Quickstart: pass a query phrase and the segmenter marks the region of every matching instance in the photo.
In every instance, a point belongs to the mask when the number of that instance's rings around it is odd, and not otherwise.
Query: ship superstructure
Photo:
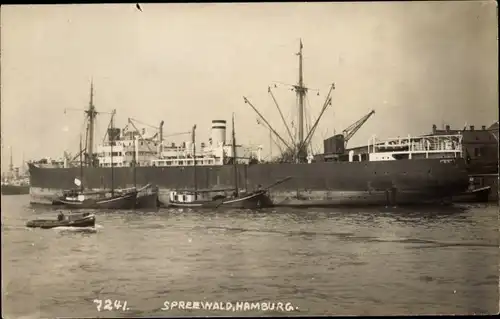
[[[449,158],[463,158],[462,143],[462,134],[455,134],[453,135],[429,136],[421,136],[413,137],[410,135],[407,137],[390,138],[381,142],[374,135],[368,145],[368,152],[369,160],[373,161],[409,159]],[[354,150],[349,151],[349,160],[352,161],[354,157]],[[359,154],[357,156],[359,160],[364,154]]]
[[[128,123],[123,129],[117,128],[108,128],[102,142],[96,146],[94,134],[95,130],[96,116],[100,114],[112,114],[108,112],[98,112],[94,104],[94,85],[91,81],[90,94],[90,101],[87,109],[64,109],[66,110],[84,111],[87,125],[85,136],[84,149],[74,156],[65,152],[63,160],[54,161],[48,158],[35,163],[38,167],[53,168],[61,168],[76,167],[80,165],[79,157],[81,152],[84,158],[83,165],[87,167],[132,167],[134,160],[137,167],[162,167],[193,166],[195,156],[198,165],[204,166],[229,164],[234,160],[232,144],[226,140],[226,120],[212,120],[209,142],[202,142],[194,147],[189,137],[190,131],[164,135],[162,120],[158,128],[128,117]],[[241,145],[236,145],[237,154],[236,163],[247,164],[254,162],[260,162],[262,146],[252,147]],[[183,136],[187,137],[185,142],[178,143],[167,141],[177,136]],[[141,124],[148,127],[138,128]],[[192,154],[196,148],[196,156]]]
[[[150,139],[140,139],[138,134],[133,134],[136,132],[128,132],[124,130],[125,133],[121,134],[119,129],[112,131],[108,131],[109,139],[97,146],[97,151],[98,167],[111,167],[111,165],[117,167],[132,166],[135,158],[137,166],[149,166],[151,159],[157,156],[156,148],[157,146],[157,142]],[[113,152],[113,157],[111,157],[111,152]]]
[[[112,137],[106,142],[97,146],[97,156],[100,167],[111,167],[111,163],[117,167],[122,167],[131,166],[135,157],[137,166],[157,166],[161,167],[170,166],[193,166],[195,157],[193,154],[196,149],[196,164],[202,166],[224,165],[232,162],[234,158],[232,144],[226,140],[226,120],[212,120],[211,135],[207,143],[201,142],[195,148],[191,140],[180,143],[169,143],[165,140],[159,141],[155,139],[155,135],[150,134],[144,129],[141,131],[130,131],[127,126],[121,132],[118,129],[108,133]],[[261,146],[255,149],[241,145],[236,145],[236,149],[238,156],[236,162],[242,164],[248,164],[253,160],[260,161]],[[113,157],[111,160],[111,139],[115,142],[113,146]],[[189,132],[175,134],[178,135],[188,135]]]

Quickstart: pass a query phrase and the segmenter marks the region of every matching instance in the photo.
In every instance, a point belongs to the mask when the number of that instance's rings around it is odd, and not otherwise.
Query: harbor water
[[[426,314],[493,314],[499,311],[498,261],[499,257],[498,224],[498,205],[478,204],[444,208],[312,209],[273,209],[258,211],[228,211],[222,212],[170,209],[163,209],[156,212],[97,212],[96,230],[59,228],[48,230],[25,228],[25,222],[37,218],[56,218],[57,211],[50,208],[30,207],[28,195],[1,197],[2,253],[2,318],[146,316],[263,315],[383,315]]]

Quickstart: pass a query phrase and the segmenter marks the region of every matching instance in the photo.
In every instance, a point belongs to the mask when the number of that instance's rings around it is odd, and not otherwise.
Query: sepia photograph
[[[55,4],[2,5],[0,10],[1,238],[2,318],[167,317],[478,315],[499,314],[499,149],[498,12],[496,0],[474,1],[381,1],[323,2]]]

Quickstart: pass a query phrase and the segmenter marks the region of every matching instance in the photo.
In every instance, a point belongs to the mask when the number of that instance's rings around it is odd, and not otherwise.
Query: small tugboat
[[[196,124],[193,128],[192,137],[194,164],[194,190],[176,190],[170,192],[169,201],[169,206],[173,207],[196,208],[213,208],[226,207],[231,208],[254,209],[269,207],[273,205],[272,201],[268,195],[268,190],[272,187],[285,181],[292,177],[287,177],[263,189],[260,188],[252,192],[247,194],[239,189],[238,180],[238,172],[236,160],[236,144],[234,124],[234,116],[233,114],[232,129],[232,146],[234,174],[234,189],[217,189],[197,190],[196,167],[196,159],[195,134]],[[233,190],[232,194],[228,196],[227,192]]]
[[[26,227],[32,228],[36,228],[49,229],[57,227],[73,227],[77,228],[88,227],[95,227],[95,215],[87,212],[82,214],[74,214],[66,216],[61,212],[58,215],[57,220],[44,220],[40,219],[28,221]]]

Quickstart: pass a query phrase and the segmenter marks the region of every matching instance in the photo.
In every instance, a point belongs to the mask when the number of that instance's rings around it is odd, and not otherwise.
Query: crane
[[[349,127],[343,130],[344,140],[344,146],[346,146],[348,142],[361,127],[375,112],[374,109],[357,121],[349,126]]]

